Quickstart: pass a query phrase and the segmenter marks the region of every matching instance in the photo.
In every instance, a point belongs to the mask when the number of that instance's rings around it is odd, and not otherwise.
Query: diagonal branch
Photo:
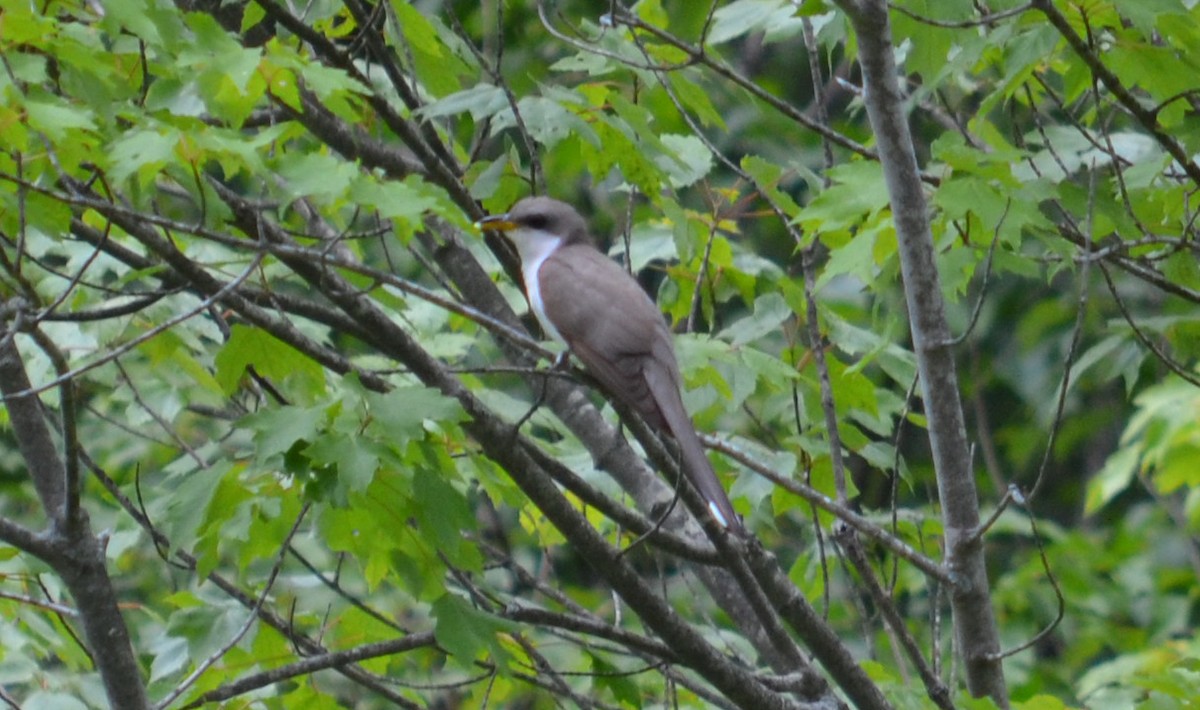
[[[364,296],[335,273],[304,260],[284,259],[285,263],[368,331],[376,333],[387,354],[406,364],[423,383],[457,400],[470,418],[464,426],[488,457],[500,464],[538,509],[568,538],[584,558],[652,629],[683,656],[681,662],[695,670],[737,703],[767,708],[789,707],[792,703],[764,686],[757,677],[716,650],[664,600],[652,591],[619,550],[609,544],[558,488],[543,466],[528,453],[527,444],[513,445],[514,435],[509,425],[494,415],[468,388]],[[233,212],[235,220],[244,231],[260,230],[267,241],[286,241],[286,236],[259,214],[252,205],[225,189],[220,193]]]
[[[1195,184],[1200,184],[1200,168],[1182,145],[1159,125],[1156,111],[1144,107],[1138,99],[1102,61],[1087,43],[1071,26],[1067,18],[1058,9],[1051,0],[1032,0],[1031,5],[1044,14],[1050,22],[1073,50],[1127,111],[1134,117],[1175,160]]]

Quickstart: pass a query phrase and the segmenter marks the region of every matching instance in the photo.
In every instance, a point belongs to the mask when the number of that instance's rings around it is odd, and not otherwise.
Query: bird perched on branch
[[[681,400],[679,370],[672,343],[672,336],[658,307],[630,274],[596,248],[583,218],[567,203],[544,197],[531,197],[520,200],[508,213],[490,216],[480,221],[479,227],[504,234],[515,246],[521,258],[524,284],[529,306],[547,333],[563,344],[608,391],[639,413],[652,426],[671,435],[679,445],[685,475],[705,500],[714,518],[726,528],[741,529],[741,524],[710,463]]]

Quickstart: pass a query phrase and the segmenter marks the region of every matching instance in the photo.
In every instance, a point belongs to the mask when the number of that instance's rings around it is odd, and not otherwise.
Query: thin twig
[[[779,486],[831,513],[852,527],[911,563],[926,574],[951,586],[959,584],[955,573],[920,553],[869,520],[813,488],[775,471],[769,466],[761,463],[729,442],[701,435],[707,446],[727,456]]]
[[[840,530],[835,531],[835,537],[846,554],[846,558],[853,567],[881,615],[905,654],[916,668],[929,698],[942,710],[954,710],[948,687],[940,680],[925,659],[915,639],[910,632],[906,622],[893,600],[880,585],[868,561],[862,545],[849,526],[841,526]]]
[[[39,394],[60,385],[116,359],[144,343],[181,323],[194,317],[236,290],[257,268],[264,256],[261,252],[254,256],[253,260],[241,274],[204,300],[197,306],[154,327],[145,333],[109,351],[97,360],[80,366],[59,375],[51,381],[21,392],[13,393],[10,397],[19,397]]]
[[[18,603],[42,609],[53,612],[61,617],[74,618],[78,616],[78,611],[71,607],[65,605],[50,601],[41,600],[26,596],[4,592],[0,592],[0,599],[6,599]]]

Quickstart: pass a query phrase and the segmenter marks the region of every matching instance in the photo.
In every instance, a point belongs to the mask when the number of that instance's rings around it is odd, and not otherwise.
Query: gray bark
[[[67,506],[66,469],[36,394],[29,393],[31,386],[12,333],[5,331],[0,336],[0,387],[19,448],[48,520],[47,528],[30,545],[6,535],[6,541],[47,563],[62,579],[74,600],[89,651],[104,684],[110,707],[121,710],[140,710],[149,706],[142,675],[105,564],[104,544],[92,533],[86,513],[77,504]],[[72,518],[65,517],[68,510],[76,511]],[[4,525],[11,530],[16,525]]]
[[[875,135],[897,233],[903,281],[944,520],[946,563],[957,579],[950,594],[956,645],[963,658],[968,689],[975,696],[988,696],[1004,708],[1009,702],[999,655],[999,635],[990,601],[983,546],[975,534],[980,522],[978,499],[972,472],[950,336],[925,198],[897,77],[887,4],[884,0],[838,0],[850,18],[858,38],[868,116]]]

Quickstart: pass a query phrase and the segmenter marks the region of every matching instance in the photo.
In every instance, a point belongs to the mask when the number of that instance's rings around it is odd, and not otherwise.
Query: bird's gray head
[[[586,223],[576,210],[566,203],[547,197],[536,196],[524,198],[516,203],[507,214],[495,216],[483,219],[480,226],[508,233],[512,238],[519,238],[519,232],[541,232],[556,236],[565,244],[582,242],[591,243]]]

